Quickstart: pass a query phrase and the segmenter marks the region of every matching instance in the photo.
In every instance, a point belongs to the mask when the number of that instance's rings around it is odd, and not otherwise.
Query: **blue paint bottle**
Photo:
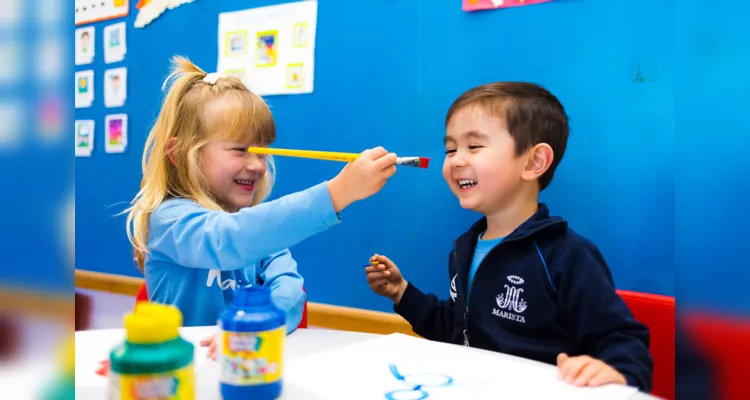
[[[217,351],[220,368],[220,391],[224,400],[254,399],[259,400],[271,400],[280,397],[282,389],[284,343],[286,335],[286,313],[273,304],[269,288],[255,285],[238,289],[235,293],[233,304],[222,313],[219,319],[219,339]]]

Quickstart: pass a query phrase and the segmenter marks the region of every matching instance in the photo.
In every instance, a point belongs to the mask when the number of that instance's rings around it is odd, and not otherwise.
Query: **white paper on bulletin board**
[[[315,39],[316,35],[317,1],[299,1],[291,3],[224,13],[219,14],[218,46],[219,50],[217,70],[223,74],[240,78],[249,89],[260,95],[300,94],[313,92]]]
[[[130,0],[75,0],[75,25],[90,23],[127,16],[129,14]]]

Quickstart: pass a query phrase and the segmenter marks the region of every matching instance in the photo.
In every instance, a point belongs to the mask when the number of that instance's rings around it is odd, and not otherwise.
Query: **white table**
[[[124,330],[120,329],[76,331],[76,399],[106,399],[107,379],[95,374],[98,363],[107,358],[110,350],[124,340]],[[324,350],[347,345],[377,337],[378,335],[366,333],[321,329],[299,329],[287,337],[285,355],[287,359],[302,357]],[[218,364],[206,358],[206,350],[198,345],[200,340],[209,336],[216,331],[216,326],[181,328],[181,335],[196,344],[195,368],[198,376],[196,380],[196,399],[221,400],[219,392],[219,371]],[[282,400],[325,400],[285,381]],[[536,362],[493,352],[476,349],[468,349],[492,354],[498,357],[511,357],[519,363],[536,363]],[[657,399],[644,393],[638,393],[630,399],[635,400]]]

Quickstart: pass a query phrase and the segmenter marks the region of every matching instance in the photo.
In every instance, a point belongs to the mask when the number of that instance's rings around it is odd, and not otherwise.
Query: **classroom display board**
[[[138,277],[121,213],[140,188],[142,147],[163,99],[161,88],[172,55],[184,55],[209,72],[231,69],[220,56],[237,36],[222,36],[239,27],[246,32],[243,51],[253,70],[275,59],[266,53],[260,58],[257,45],[271,40],[261,32],[279,30],[275,65],[283,72],[298,60],[282,59],[281,49],[294,44],[295,23],[308,21],[307,42],[315,47],[301,62],[314,61],[314,91],[311,70],[302,70],[304,92],[293,96],[250,82],[259,91],[268,90],[266,98],[277,122],[277,147],[352,152],[381,145],[398,154],[431,157],[429,170],[401,168],[380,193],[343,211],[343,224],[291,248],[311,301],[389,311],[393,304],[369,291],[362,265],[375,253],[388,255],[416,286],[445,298],[449,294],[448,257],[455,239],[480,216],[462,209],[445,184],[441,171],[445,113],[457,96],[475,85],[502,80],[523,80],[541,83],[560,98],[572,120],[569,146],[551,186],[541,195],[553,214],[564,216],[575,230],[595,242],[606,259],[618,288],[674,295],[676,252],[679,248],[692,256],[679,255],[680,263],[694,270],[709,269],[714,274],[735,264],[740,247],[721,244],[725,252],[705,254],[700,251],[718,242],[693,243],[690,232],[713,231],[709,220],[675,231],[676,217],[687,222],[702,198],[675,167],[674,48],[673,4],[666,2],[650,3],[644,16],[642,4],[594,1],[558,1],[479,12],[464,12],[460,2],[400,1],[357,2],[342,0],[320,1],[306,19],[279,19],[276,26],[254,24],[224,25],[221,15],[288,3],[279,1],[198,0],[170,10],[141,29],[133,29],[135,11],[122,19],[93,23],[96,52],[91,62],[76,67],[76,72],[93,71],[89,106],[75,109],[83,133],[93,131],[91,155],[76,158],[76,267]],[[333,162],[277,157],[277,181],[271,199],[303,189],[335,176],[344,165]],[[122,21],[127,25],[127,52],[123,60],[108,65],[102,56],[105,26]],[[109,108],[105,106],[107,69],[126,68],[127,91],[123,106]],[[128,129],[124,152],[105,153],[105,127],[109,120],[113,130]],[[705,290],[693,300],[709,305],[720,293]],[[684,124],[702,113],[697,111],[679,116]],[[705,154],[697,143],[684,154]],[[675,204],[676,190],[686,195],[682,203]],[[278,71],[273,79],[287,76]]]
[[[219,14],[218,53],[218,71],[230,76],[238,77],[252,90],[262,96],[271,95],[309,93],[313,92],[315,39],[318,1],[303,1],[271,6],[254,8],[240,11]]]

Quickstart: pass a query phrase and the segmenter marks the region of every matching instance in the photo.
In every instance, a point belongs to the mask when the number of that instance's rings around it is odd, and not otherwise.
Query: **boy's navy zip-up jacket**
[[[478,267],[472,285],[471,293],[466,293],[468,274],[479,235],[486,230],[486,219],[482,218],[456,241],[449,257],[450,296],[449,300],[439,300],[435,295],[425,294],[410,282],[395,310],[411,324],[414,332],[428,339],[502,352],[555,365],[558,353],[565,353],[569,356],[586,355],[601,360],[617,370],[626,378],[628,384],[648,393],[652,386],[653,361],[649,353],[649,333],[647,328],[635,320],[628,307],[616,292],[609,269],[596,246],[569,228],[566,221],[558,217],[550,217],[546,205],[540,204],[537,212],[489,252]]]

